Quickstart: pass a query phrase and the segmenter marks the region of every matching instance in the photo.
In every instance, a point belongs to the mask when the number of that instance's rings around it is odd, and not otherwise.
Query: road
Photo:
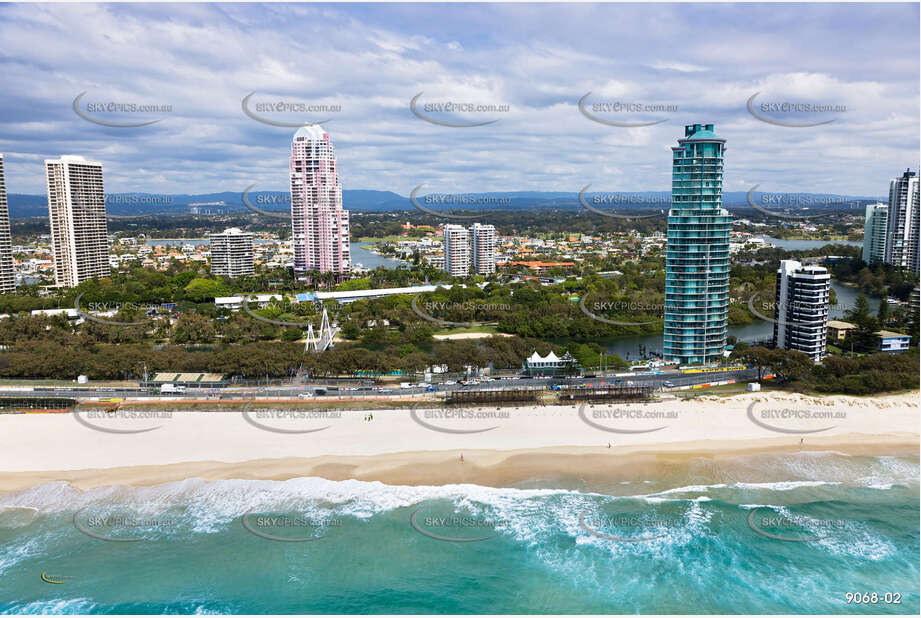
[[[370,386],[371,380],[364,380],[365,385],[352,387],[327,385],[323,380],[310,380],[306,385],[267,387],[188,388],[184,394],[161,394],[157,388],[47,387],[35,387],[30,390],[0,386],[0,396],[15,397],[37,396],[71,398],[82,400],[101,398],[123,398],[170,397],[179,400],[186,398],[196,400],[214,398],[228,401],[237,400],[295,398],[300,394],[319,388],[326,388],[325,400],[363,396],[404,396],[428,393],[424,387],[401,388],[397,385]],[[464,390],[506,389],[532,387],[548,388],[553,384],[580,386],[623,385],[650,385],[655,390],[662,390],[667,380],[676,387],[708,383],[722,380],[753,381],[756,377],[756,369],[706,373],[684,374],[675,370],[652,374],[641,374],[624,377],[617,377],[610,374],[605,376],[543,379],[521,377],[517,379],[481,379],[480,383],[475,385],[446,384],[433,380],[432,384],[440,392]]]

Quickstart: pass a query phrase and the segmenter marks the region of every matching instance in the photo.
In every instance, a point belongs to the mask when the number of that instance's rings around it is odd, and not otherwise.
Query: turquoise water
[[[919,470],[917,457],[856,457],[826,451],[782,455],[753,455],[726,460],[697,459],[679,467],[663,465],[657,478],[586,483],[575,479],[539,479],[508,488],[455,485],[440,487],[389,486],[380,483],[302,478],[281,482],[237,480],[207,482],[195,479],[152,487],[111,487],[82,492],[60,482],[0,495],[0,611],[9,613],[917,613],[919,608]],[[870,606],[845,603],[846,592],[878,592],[880,601]],[[104,541],[79,531],[73,523],[97,536],[142,540],[131,542]],[[885,593],[900,593],[900,604],[884,603]],[[287,542],[267,539],[263,535],[311,541]]]

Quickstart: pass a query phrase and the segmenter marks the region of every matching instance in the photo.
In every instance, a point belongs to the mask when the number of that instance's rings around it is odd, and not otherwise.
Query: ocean
[[[540,478],[503,489],[471,485],[393,486],[380,483],[300,478],[284,481],[194,479],[149,487],[106,486],[83,492],[61,482],[0,495],[0,613],[598,613],[919,613],[919,458],[915,457],[851,456],[831,451],[695,459],[663,470],[659,478],[589,484],[578,479]]]

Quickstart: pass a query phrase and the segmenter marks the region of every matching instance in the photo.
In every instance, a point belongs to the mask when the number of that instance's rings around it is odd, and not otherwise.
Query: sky
[[[322,122],[336,148],[342,188],[388,190],[404,195],[420,184],[428,192],[547,191],[669,191],[671,151],[689,123],[712,123],[727,142],[723,190],[801,191],[880,196],[888,194],[888,180],[919,161],[919,4],[657,4],[643,5],[399,4],[246,4],[0,5],[0,141],[9,193],[45,193],[42,160],[74,153],[103,163],[106,192],[189,193],[287,189],[291,137],[296,129],[263,123],[243,113],[243,98],[251,114],[275,122]],[[277,113],[265,106],[277,102],[296,105],[327,105],[330,112]],[[108,112],[107,103],[171,106],[162,112]],[[445,113],[432,105],[446,102],[491,107],[492,111]],[[776,103],[831,105],[833,111],[777,112]],[[77,109],[94,121],[132,123],[160,120],[148,126],[107,127],[74,112],[74,99],[82,93]],[[795,128],[775,122],[816,125]],[[610,111],[617,102],[632,108]]]

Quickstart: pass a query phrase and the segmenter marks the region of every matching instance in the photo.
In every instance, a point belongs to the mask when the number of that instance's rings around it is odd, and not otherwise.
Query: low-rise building
[[[278,294],[254,294],[246,296],[247,306],[251,308],[264,308],[270,303],[283,300],[283,296]],[[215,305],[217,309],[225,309],[233,311],[238,311],[243,307],[244,301],[244,295],[239,296],[219,297],[215,297]]]
[[[830,342],[836,342],[845,340],[848,332],[857,328],[857,325],[847,322],[835,320],[829,320],[827,326],[827,337]]]
[[[881,330],[876,332],[878,339],[878,351],[895,353],[904,351],[909,348],[911,337],[904,334],[885,330]]]

